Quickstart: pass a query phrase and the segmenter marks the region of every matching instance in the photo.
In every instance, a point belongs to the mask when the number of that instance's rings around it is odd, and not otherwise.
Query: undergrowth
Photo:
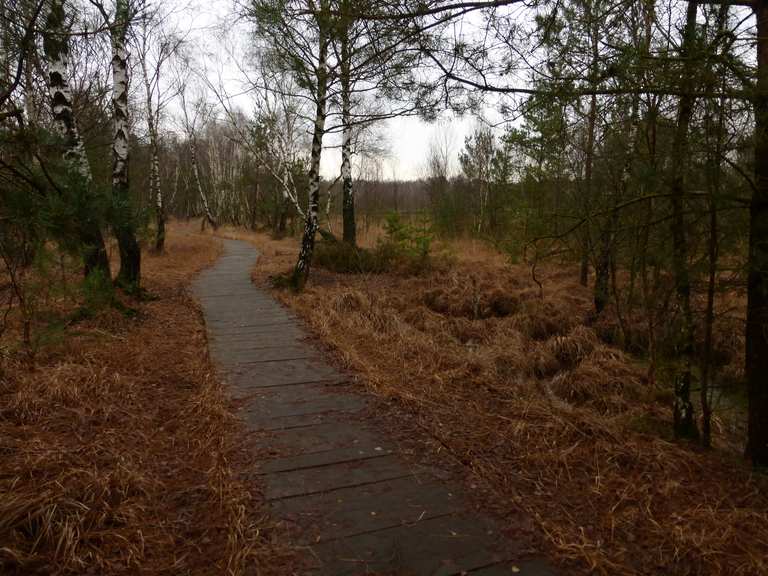
[[[387,215],[384,228],[384,236],[378,240],[374,248],[367,248],[340,241],[330,233],[324,231],[315,249],[313,265],[338,273],[371,273],[378,274],[388,272],[395,272],[406,275],[414,275],[427,272],[437,267],[443,267],[448,259],[447,255],[434,253],[433,249],[434,235],[430,226],[424,223],[416,224],[404,222],[396,212]]]
[[[437,453],[460,465],[474,494],[508,521],[505,528],[514,536],[523,511],[532,519],[544,544],[574,573],[614,575],[754,575],[768,573],[768,481],[753,474],[732,447],[731,431],[723,411],[715,420],[715,450],[708,452],[670,440],[671,418],[669,391],[660,382],[648,383],[644,367],[605,339],[606,326],[591,323],[591,291],[578,285],[578,273],[571,267],[544,266],[538,273],[545,288],[543,298],[528,269],[480,254],[471,258],[462,257],[450,268],[409,276],[395,274],[353,275],[317,270],[302,294],[279,291],[275,295],[304,318],[318,339],[334,348],[341,364],[359,375],[362,384],[383,401],[378,410],[386,409],[401,425],[404,441],[418,443],[417,453]],[[257,283],[292,264],[296,254],[281,244],[256,239],[264,254],[253,274]],[[738,345],[728,345],[728,332],[722,332],[718,347],[733,351],[723,363],[738,363]]]
[[[210,238],[189,235],[178,224],[171,229],[166,256],[144,255],[145,284],[157,297],[151,301],[131,302],[138,314],[127,316],[110,305],[103,286],[87,284],[77,301],[70,294],[50,295],[40,312],[67,319],[71,310],[82,305],[92,311],[74,324],[63,324],[56,339],[41,339],[32,365],[19,348],[4,347],[5,371],[0,376],[0,573],[7,574],[240,574],[250,571],[267,574],[288,571],[290,549],[277,543],[256,487],[243,481],[249,463],[241,447],[239,427],[226,394],[209,361],[201,313],[184,288],[192,276],[216,257],[219,246]],[[22,319],[11,313],[5,343],[18,336]]]

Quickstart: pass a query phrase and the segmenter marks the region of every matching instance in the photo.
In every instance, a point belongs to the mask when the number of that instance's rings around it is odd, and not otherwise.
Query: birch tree
[[[182,40],[165,29],[164,19],[159,10],[151,11],[145,10],[133,37],[144,90],[145,115],[150,147],[150,173],[149,177],[150,193],[154,208],[156,221],[156,230],[154,246],[156,252],[163,252],[166,234],[166,200],[162,191],[160,173],[160,124],[163,113],[167,105],[178,93],[178,84],[174,82],[162,83],[163,71],[182,44]]]
[[[417,82],[422,43],[428,43],[427,34],[429,27],[417,13],[405,18],[396,17],[398,8],[409,7],[407,2],[398,7],[372,0],[355,1],[337,0],[331,4],[334,21],[334,52],[338,65],[338,92],[333,98],[340,109],[341,123],[341,158],[343,240],[354,245],[356,241],[355,205],[352,164],[357,138],[373,124],[381,120],[418,113],[431,118],[437,103],[429,97],[435,87]],[[337,127],[331,126],[329,131],[335,131]]]
[[[211,112],[210,107],[201,96],[190,104],[187,100],[186,95],[187,85],[185,80],[180,80],[179,94],[182,114],[182,124],[189,150],[193,182],[202,206],[204,221],[209,223],[214,230],[218,228],[218,222],[213,213],[201,179],[199,161],[197,135],[202,123],[204,124]]]
[[[213,82],[213,75],[208,69],[198,72],[199,77],[216,97],[235,137],[248,151],[269,176],[277,183],[282,200],[277,202],[277,210],[275,232],[279,235],[284,234],[288,210],[293,209],[302,219],[307,216],[299,200],[299,192],[294,172],[306,162],[307,141],[305,134],[308,127],[306,103],[299,95],[300,90],[290,72],[282,69],[270,54],[257,51],[249,60],[249,67],[240,66],[241,73],[247,79],[242,91],[248,93],[252,99],[255,110],[255,117],[251,122],[237,109],[219,71],[217,83]],[[234,61],[238,61],[238,57],[230,52],[229,57]]]
[[[271,39],[273,46],[273,58],[294,75],[298,86],[305,92],[314,105],[314,115],[309,170],[308,202],[300,251],[291,279],[295,288],[302,289],[309,275],[318,227],[320,184],[320,165],[326,128],[329,89],[337,64],[329,60],[329,52],[333,38],[333,22],[329,0],[283,0],[261,1],[256,0],[249,15],[255,23],[258,35]]]
[[[69,32],[67,23],[68,17],[65,0],[52,0],[46,21],[43,46],[48,66],[48,85],[53,125],[62,142],[62,156],[68,168],[70,179],[69,186],[80,189],[74,192],[81,195],[84,208],[78,210],[77,234],[84,249],[84,270],[86,277],[98,273],[110,279],[110,269],[104,239],[96,211],[91,209],[94,202],[93,179],[90,164],[78,128],[72,104],[69,69]]]
[[[112,103],[113,125],[112,150],[112,192],[115,211],[113,226],[118,244],[120,259],[120,268],[116,280],[117,284],[130,290],[138,290],[140,282],[141,252],[136,236],[133,211],[129,191],[129,162],[130,158],[129,139],[130,126],[129,117],[128,94],[130,78],[128,43],[128,35],[133,15],[129,0],[116,0],[115,5],[114,17],[110,18],[103,4],[93,1],[109,28],[112,52]]]
[[[352,103],[352,49],[350,45],[355,42],[355,34],[353,28],[353,20],[350,14],[351,4],[350,0],[342,0],[341,4],[340,31],[340,76],[342,119],[342,162],[341,166],[342,196],[343,240],[352,245],[356,245],[356,231],[354,197],[351,160],[352,148],[352,117],[351,113]],[[329,201],[331,197],[329,189]]]

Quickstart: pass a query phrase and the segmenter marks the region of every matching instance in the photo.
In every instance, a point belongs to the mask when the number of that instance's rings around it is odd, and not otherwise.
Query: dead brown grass
[[[522,510],[529,514],[557,557],[576,572],[616,575],[664,574],[755,575],[768,573],[768,482],[750,472],[737,455],[720,451],[704,453],[669,440],[670,414],[666,404],[656,401],[662,393],[645,383],[643,370],[622,352],[604,344],[585,322],[590,310],[590,294],[576,283],[576,271],[554,267],[543,270],[544,301],[525,267],[509,267],[496,257],[484,258],[481,249],[457,247],[458,261],[450,273],[436,272],[417,277],[340,275],[316,269],[304,293],[276,292],[277,297],[300,314],[322,342],[332,345],[341,363],[358,374],[368,390],[407,415],[407,426],[424,431],[424,444],[454,455],[487,505],[512,521]],[[288,270],[296,256],[296,240],[270,241],[266,236],[241,234],[261,248],[262,256],[253,275],[256,282],[267,284],[268,276]]]
[[[273,527],[266,517],[257,489],[243,480],[245,460],[238,425],[221,384],[211,369],[201,312],[186,291],[189,280],[219,255],[220,243],[178,223],[170,228],[166,255],[144,257],[144,285],[154,299],[140,303],[129,301],[139,312],[133,319],[111,309],[69,327],[58,343],[41,348],[31,369],[20,353],[10,358],[0,385],[0,572],[12,574],[213,574],[287,573],[288,549],[276,543]]]

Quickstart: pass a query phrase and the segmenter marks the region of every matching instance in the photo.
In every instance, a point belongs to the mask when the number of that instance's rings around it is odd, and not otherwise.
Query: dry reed
[[[19,353],[12,355],[0,384],[0,572],[11,574],[202,574],[287,573],[291,551],[278,540],[278,532],[266,517],[257,487],[243,480],[249,463],[242,451],[239,426],[225,392],[208,359],[202,314],[185,288],[195,273],[215,259],[221,249],[218,242],[193,232],[191,227],[178,224],[171,226],[165,256],[144,256],[144,285],[153,298],[142,302],[126,302],[138,310],[132,319],[110,308],[69,327],[58,341],[39,350],[33,369]]]
[[[509,531],[519,536],[520,510],[533,519],[543,542],[572,573],[616,575],[650,574],[755,576],[768,573],[768,482],[750,472],[737,455],[721,451],[705,452],[669,440],[670,410],[655,399],[663,395],[645,382],[643,371],[624,353],[603,343],[589,326],[590,294],[577,284],[575,269],[543,269],[544,300],[524,267],[507,265],[497,257],[457,247],[458,261],[451,273],[431,273],[409,278],[396,275],[345,275],[316,270],[303,294],[275,291],[278,298],[301,315],[321,342],[332,346],[340,363],[360,376],[360,383],[384,401],[379,405],[408,429],[421,431],[422,448],[452,454],[484,503],[507,519]],[[254,242],[262,252],[253,280],[266,286],[270,275],[287,271],[295,257],[295,240],[273,241],[263,235],[239,233],[238,237]]]

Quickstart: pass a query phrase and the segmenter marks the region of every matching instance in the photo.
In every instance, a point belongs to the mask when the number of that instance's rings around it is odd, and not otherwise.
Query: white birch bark
[[[92,174],[81,136],[78,130],[72,107],[69,71],[69,49],[67,32],[65,28],[66,14],[64,0],[53,0],[47,20],[47,31],[44,41],[44,49],[48,64],[48,87],[52,110],[53,124],[54,128],[64,140],[65,148],[63,156],[70,167],[85,183],[90,184],[92,180]]]
[[[48,86],[54,130],[60,135],[63,141],[63,151],[62,156],[71,173],[80,180],[83,186],[86,202],[90,203],[92,196],[92,172],[82,139],[78,130],[72,104],[69,70],[69,53],[68,32],[66,28],[66,8],[63,0],[52,0],[47,17],[43,46],[48,66]],[[103,237],[99,222],[94,213],[87,212],[75,223],[78,238],[84,249],[84,270],[86,277],[96,272],[110,279],[109,262]]]
[[[340,68],[341,74],[342,122],[342,163],[341,167],[342,187],[342,210],[343,240],[352,245],[356,245],[356,230],[354,196],[352,173],[351,167],[352,143],[351,93],[352,89],[351,68],[352,51],[350,45],[351,28],[349,11],[350,3],[346,0],[342,5],[344,12],[344,26],[342,31]]]
[[[197,155],[197,148],[195,136],[193,134],[189,139],[190,160],[193,174],[194,182],[201,200],[202,205],[205,218],[214,229],[218,227],[217,223],[211,212],[207,196],[202,185],[199,170],[199,165]]]
[[[327,69],[328,41],[328,35],[322,22],[319,27],[319,50],[316,76],[317,86],[315,95],[316,107],[310,163],[309,182],[309,202],[299,256],[293,274],[293,282],[296,288],[301,289],[305,283],[309,273],[315,242],[315,237],[318,227],[318,222],[320,171],[323,138],[325,131],[328,73]]]
[[[356,244],[356,231],[354,193],[351,164],[352,148],[351,108],[348,81],[346,90],[342,89],[343,106],[342,115],[343,128],[342,133],[342,163],[341,167],[342,191],[343,240],[353,245]]]
[[[146,97],[146,114],[151,152],[150,175],[150,197],[154,202],[157,227],[155,242],[155,251],[163,252],[165,239],[165,205],[161,186],[160,173],[158,119],[158,110],[154,105],[153,89],[147,67],[146,53],[140,59],[142,74]]]
[[[112,180],[113,201],[116,207],[116,219],[113,224],[118,242],[120,258],[120,270],[117,277],[117,283],[131,290],[139,289],[141,253],[135,234],[129,191],[129,133],[130,125],[128,99],[128,89],[130,79],[128,61],[127,36],[131,18],[129,0],[116,0],[115,17],[111,27],[112,55],[112,103],[113,123],[112,156],[113,161]]]

